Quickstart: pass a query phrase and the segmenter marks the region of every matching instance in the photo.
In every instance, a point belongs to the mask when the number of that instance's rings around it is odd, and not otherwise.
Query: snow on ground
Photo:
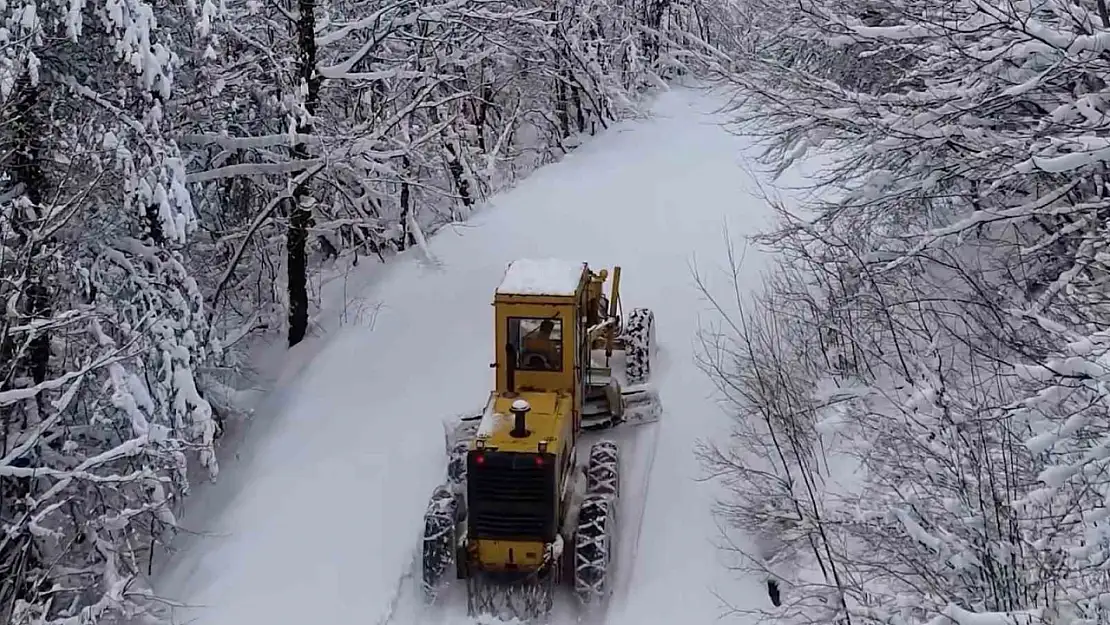
[[[360,295],[378,308],[364,323],[340,327],[295,382],[274,393],[258,410],[273,422],[255,431],[202,501],[190,503],[212,515],[205,522],[190,518],[190,527],[212,535],[191,540],[155,584],[157,594],[195,607],[175,612],[175,620],[200,625],[280,625],[378,623],[392,610],[399,577],[412,563],[427,498],[444,473],[442,419],[456,413],[480,410],[492,381],[492,298],[509,261],[519,257],[582,260],[598,268],[621,264],[624,310],[645,305],[655,310],[660,357],[656,380],[665,413],[657,428],[655,455],[642,504],[644,517],[638,528],[621,519],[635,560],[623,563],[609,623],[706,623],[723,613],[716,592],[741,606],[768,605],[761,580],[738,580],[721,565],[710,508],[714,486],[696,481],[702,472],[691,450],[698,439],[724,435],[728,424],[712,397],[713,385],[693,363],[699,319],[708,309],[693,286],[691,260],[722,290],[730,285],[711,268],[723,265],[725,223],[734,238],[763,226],[770,217],[742,163],[748,142],[725,132],[710,113],[722,101],[701,92],[679,88],[658,98],[652,119],[621,123],[556,164],[545,167],[477,213],[466,225],[442,229],[430,242],[434,265],[409,258],[392,261]],[[745,272],[757,285],[761,259],[756,250],[748,250]],[[452,622],[466,622],[464,607]]]

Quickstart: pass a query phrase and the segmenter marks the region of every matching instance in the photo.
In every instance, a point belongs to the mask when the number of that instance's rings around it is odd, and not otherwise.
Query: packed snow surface
[[[497,293],[504,294],[572,296],[576,291],[587,263],[582,261],[570,261],[558,258],[540,259],[525,259],[514,260],[507,269],[501,283],[497,289]]]
[[[654,310],[660,352],[652,373],[665,412],[646,445],[638,443],[624,479],[644,485],[622,493],[641,519],[622,518],[622,545],[608,624],[711,623],[729,610],[770,606],[762,581],[727,570],[711,508],[716,486],[706,481],[692,450],[698,440],[722,437],[729,423],[715,401],[713,384],[695,364],[696,333],[709,307],[694,285],[692,262],[722,300],[734,301],[725,263],[725,227],[734,241],[768,223],[771,211],[755,194],[756,184],[743,165],[754,150],[746,139],[727,133],[712,113],[723,101],[702,92],[678,88],[657,99],[652,118],[621,123],[496,198],[463,225],[443,229],[429,241],[431,255],[414,254],[374,269],[381,275],[352,296],[351,306],[375,311],[339,328],[295,381],[276,390],[259,411],[252,436],[226,464],[218,483],[191,500],[185,524],[200,535],[189,538],[155,586],[159,595],[192,607],[175,611],[175,621],[197,625],[288,625],[402,622],[398,579],[412,568],[428,497],[445,473],[443,418],[461,413],[480,414],[493,381],[494,344],[491,300],[509,262],[538,255],[574,259],[533,282],[541,287],[568,285],[570,266],[584,260],[597,269],[621,264],[624,310],[644,306]],[[755,286],[764,261],[755,249],[747,249],[740,279]],[[447,622],[467,623],[464,605]]]

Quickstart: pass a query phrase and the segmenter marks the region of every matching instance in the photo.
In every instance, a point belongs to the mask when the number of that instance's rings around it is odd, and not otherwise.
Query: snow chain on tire
[[[651,310],[644,308],[635,308],[630,313],[624,331],[624,336],[626,360],[626,375],[630,384],[637,384],[645,382],[649,378],[651,371],[651,359],[654,346],[654,315]]]
[[[585,606],[605,598],[609,588],[610,565],[616,529],[616,512],[619,493],[619,448],[615,442],[604,440],[596,443],[591,447],[586,471],[587,489],[579,510],[575,539],[573,559],[574,587],[579,599]]]
[[[424,529],[422,541],[422,585],[425,592],[425,600],[432,602],[449,571],[454,571],[456,534],[456,525],[458,518],[458,505],[454,495],[445,484],[436,488],[431,497],[424,516]]]
[[[584,498],[581,506],[575,544],[574,567],[574,580],[575,590],[581,602],[588,605],[604,598],[608,587],[608,576],[612,544],[612,533],[615,523],[615,502],[611,496],[600,494],[590,494]]]
[[[619,458],[619,449],[615,441],[603,440],[596,443],[591,447],[586,471],[587,483],[587,493],[595,493],[619,496],[619,476],[618,472]]]

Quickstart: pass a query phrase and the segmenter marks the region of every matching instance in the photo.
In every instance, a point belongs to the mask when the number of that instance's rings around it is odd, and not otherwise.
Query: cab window
[[[514,317],[509,319],[508,337],[517,357],[516,369],[523,371],[540,371],[557,372],[562,371],[563,351],[563,343],[562,322],[560,318],[524,318]]]

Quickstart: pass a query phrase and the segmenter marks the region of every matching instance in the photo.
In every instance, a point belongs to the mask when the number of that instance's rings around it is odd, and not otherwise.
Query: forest
[[[618,6],[599,1],[400,0],[391,2],[285,0],[35,2],[4,2],[0,66],[0,354],[0,623],[65,625],[134,613],[151,597],[139,580],[151,567],[156,550],[177,532],[176,515],[196,481],[218,476],[216,447],[226,424],[238,415],[237,390],[250,381],[250,347],[278,336],[292,348],[311,335],[321,270],[331,261],[378,263],[424,242],[437,228],[462,221],[476,204],[621,118],[637,114],[637,95],[687,69],[672,43],[711,32],[697,4],[654,0]]]
[[[754,300],[716,301],[721,321],[702,330],[701,364],[733,407],[736,434],[728,444],[702,446],[702,460],[730,486],[719,508],[734,530],[761,536],[757,553],[737,554],[737,566],[761,571],[781,586],[781,604],[771,614],[778,623],[997,624],[1110,622],[1110,454],[1107,218],[1110,214],[1107,172],[1110,16],[1104,0],[964,1],[751,0],[741,8],[732,50],[713,71],[735,93],[733,115],[739,128],[760,138],[766,165],[780,171],[803,158],[822,162],[802,208],[778,202],[780,221],[759,241],[776,252],[778,262]]]

